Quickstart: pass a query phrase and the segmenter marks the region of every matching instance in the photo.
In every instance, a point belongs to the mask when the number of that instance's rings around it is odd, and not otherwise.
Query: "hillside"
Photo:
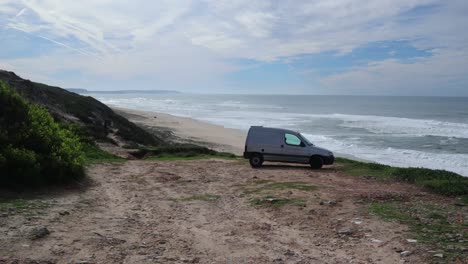
[[[79,95],[61,88],[38,83],[23,79],[12,72],[0,70],[0,81],[3,81],[29,101],[46,107],[54,117],[62,121],[80,124],[85,128],[85,133],[97,140],[112,141],[117,140],[125,142],[156,146],[162,144],[163,140],[139,127],[125,118],[117,114],[110,108],[92,97]]]

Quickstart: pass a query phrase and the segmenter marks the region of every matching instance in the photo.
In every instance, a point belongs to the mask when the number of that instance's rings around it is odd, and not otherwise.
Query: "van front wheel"
[[[323,159],[321,157],[317,156],[312,156],[310,159],[310,165],[312,169],[318,169],[322,168],[323,164]]]
[[[264,159],[263,161],[263,156],[260,154],[253,154],[250,158],[249,160],[250,164],[253,168],[257,168],[262,166]]]

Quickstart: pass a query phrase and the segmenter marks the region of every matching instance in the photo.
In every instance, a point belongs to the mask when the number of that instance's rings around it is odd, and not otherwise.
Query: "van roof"
[[[250,129],[259,129],[274,130],[282,132],[287,132],[295,134],[299,133],[299,132],[287,129],[279,128],[268,127],[258,126],[251,126]]]

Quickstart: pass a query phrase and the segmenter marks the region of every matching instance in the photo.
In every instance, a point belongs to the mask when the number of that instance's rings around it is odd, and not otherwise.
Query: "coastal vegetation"
[[[209,148],[192,144],[183,144],[175,143],[169,144],[169,143],[161,146],[153,147],[145,147],[133,152],[132,151],[132,155],[138,158],[162,160],[192,159],[211,158],[236,158],[237,156],[231,153],[219,152]]]
[[[86,164],[90,164],[104,162],[123,162],[126,160],[125,159],[118,156],[112,154],[101,149],[94,144],[87,143],[89,144],[83,144],[82,148],[84,153],[85,158],[85,162]]]
[[[401,168],[380,164],[363,162],[342,158],[337,158],[336,161],[340,169],[348,174],[362,176],[374,177],[379,180],[394,180],[406,182],[421,186],[432,192],[448,196],[457,196],[468,195],[468,177],[464,177],[456,173],[443,170],[436,170],[424,168]]]
[[[84,155],[81,142],[76,134],[57,123],[45,108],[29,103],[4,83],[0,81],[0,176],[0,186],[35,186],[54,183],[64,183],[79,179],[84,176]]]
[[[12,188],[35,187],[45,185],[66,183],[82,179],[84,175],[84,166],[91,163],[124,161],[124,159],[102,150],[95,143],[95,138],[87,126],[62,122],[61,119],[54,118],[47,108],[29,102],[4,82],[0,81],[0,167],[0,186]]]

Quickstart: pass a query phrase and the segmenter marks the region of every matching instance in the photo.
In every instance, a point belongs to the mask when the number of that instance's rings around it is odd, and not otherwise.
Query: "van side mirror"
[[[305,147],[306,146],[304,142],[301,141],[300,145],[301,147]]]

